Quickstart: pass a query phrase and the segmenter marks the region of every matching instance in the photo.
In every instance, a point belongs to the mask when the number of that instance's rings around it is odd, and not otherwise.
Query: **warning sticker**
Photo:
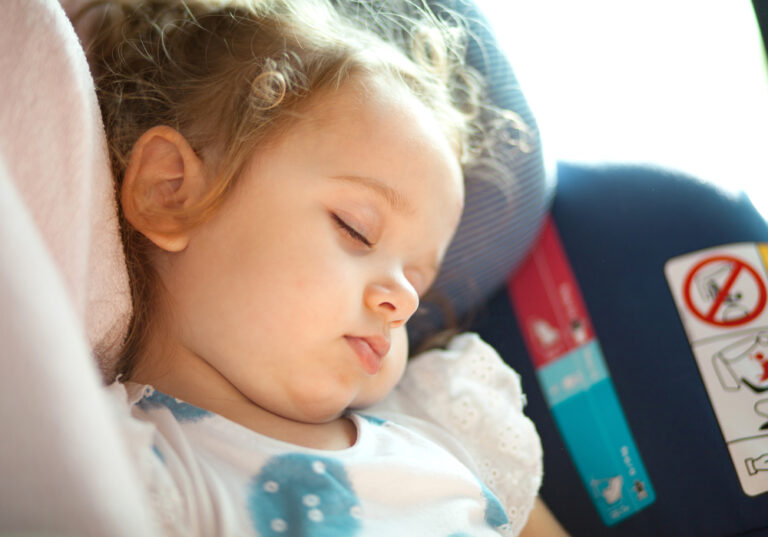
[[[768,244],[738,243],[705,250],[670,259],[665,266],[665,273],[694,355],[743,490],[748,495],[753,496],[768,492],[768,317],[766,284],[767,280]]]
[[[758,272],[743,260],[730,256],[716,255],[705,258],[689,270],[683,287],[685,303],[689,311],[705,323],[717,326],[735,326],[744,325],[756,318],[764,309],[766,302],[766,288]]]

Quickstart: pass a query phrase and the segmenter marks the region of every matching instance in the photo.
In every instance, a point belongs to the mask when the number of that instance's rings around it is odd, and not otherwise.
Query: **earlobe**
[[[186,210],[198,202],[205,193],[207,184],[204,165],[187,141],[178,131],[166,126],[157,126],[146,131],[134,144],[121,188],[120,198],[125,217],[135,228],[163,250],[177,252],[185,249],[189,240],[189,230],[184,217]]]

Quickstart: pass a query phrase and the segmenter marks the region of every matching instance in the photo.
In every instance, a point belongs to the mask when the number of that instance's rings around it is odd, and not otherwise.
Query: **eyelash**
[[[353,239],[363,244],[367,247],[370,248],[374,245],[363,235],[347,223],[336,214],[332,213],[332,217],[337,225],[347,234]]]

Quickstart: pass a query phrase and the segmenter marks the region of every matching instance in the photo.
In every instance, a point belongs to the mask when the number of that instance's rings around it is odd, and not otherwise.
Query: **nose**
[[[386,281],[371,283],[365,289],[364,301],[367,308],[376,314],[382,316],[392,329],[401,326],[411,317],[418,307],[419,303],[419,298],[418,294],[412,285],[404,276],[388,278]]]

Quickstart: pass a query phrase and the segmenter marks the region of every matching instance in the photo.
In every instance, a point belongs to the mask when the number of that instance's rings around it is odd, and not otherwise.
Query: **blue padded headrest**
[[[460,14],[468,23],[470,37],[467,53],[467,63],[477,69],[487,82],[487,93],[493,104],[499,108],[512,111],[524,121],[528,130],[523,136],[523,149],[510,144],[505,132],[500,132],[492,147],[492,156],[465,170],[466,197],[464,213],[458,230],[430,296],[425,299],[416,315],[408,322],[412,348],[425,336],[444,326],[451,316],[460,317],[484,303],[490,295],[502,285],[510,271],[517,266],[528,251],[539,230],[542,219],[550,207],[554,189],[554,178],[547,178],[536,123],[508,61],[501,51],[487,21],[473,2],[465,0],[431,2],[438,15],[444,6]]]
[[[768,241],[768,225],[744,195],[735,196],[686,176],[648,168],[623,166],[579,166],[562,164],[558,170],[558,191],[551,210],[566,252],[580,286],[620,402],[656,494],[656,502],[610,528],[602,523],[581,481],[541,391],[506,290],[497,293],[474,327],[522,376],[529,403],[527,411],[538,427],[544,447],[545,476],[541,495],[572,535],[608,536],[690,535],[701,536],[768,536],[768,493],[749,497],[742,489],[665,277],[664,264],[671,258],[706,248],[732,243]]]

